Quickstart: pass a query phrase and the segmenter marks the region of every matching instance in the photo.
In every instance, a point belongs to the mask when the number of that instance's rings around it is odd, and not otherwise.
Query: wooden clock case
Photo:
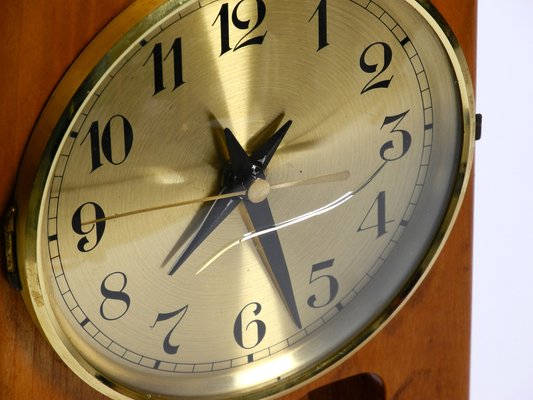
[[[471,304],[473,189],[472,180],[459,217],[447,244],[427,278],[401,311],[384,329],[357,353],[315,381],[285,396],[284,400],[362,399],[366,400],[399,399],[467,399],[469,390],[469,371]],[[67,68],[86,45],[110,20],[128,6],[133,0],[92,0],[76,1],[54,0],[23,0],[4,2],[0,16],[0,35],[3,39],[0,56],[0,212],[8,208],[25,145],[42,108]],[[0,257],[0,397],[19,400],[42,400],[105,399],[76,376],[65,366],[33,324],[19,293],[10,287],[6,278],[4,257]],[[475,72],[477,0],[432,0],[454,31],[464,51],[473,77]]]

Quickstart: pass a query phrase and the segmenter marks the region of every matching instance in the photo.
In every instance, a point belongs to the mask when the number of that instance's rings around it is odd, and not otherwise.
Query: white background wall
[[[471,400],[533,400],[533,261],[533,0],[478,0],[478,48],[477,111],[484,115],[483,136],[476,149],[474,283],[471,388]]]

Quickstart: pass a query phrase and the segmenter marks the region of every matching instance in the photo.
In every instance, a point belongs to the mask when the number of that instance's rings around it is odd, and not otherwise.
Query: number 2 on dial
[[[376,42],[367,47],[363,52],[360,58],[359,64],[362,71],[369,74],[377,73],[364,87],[361,92],[361,95],[369,91],[381,88],[388,88],[394,76],[392,76],[388,79],[385,79],[378,81],[377,80],[389,67],[392,61],[393,56],[391,47],[386,42]],[[367,60],[370,52],[375,53],[377,50],[372,51],[373,48],[381,48],[382,58],[381,68],[378,73],[379,63],[372,63]]]

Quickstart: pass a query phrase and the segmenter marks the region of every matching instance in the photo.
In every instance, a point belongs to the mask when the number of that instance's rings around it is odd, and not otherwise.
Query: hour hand
[[[278,147],[285,136],[289,129],[292,124],[292,120],[289,120],[282,126],[258,149],[253,153],[251,157],[253,161],[259,162],[263,169],[266,169]]]
[[[174,264],[169,273],[169,275],[173,275],[201,244],[236,207],[241,202],[241,197],[237,196],[228,198],[216,200],[211,207],[207,215],[200,226],[200,227],[186,248]],[[230,193],[233,191],[225,187],[220,194]]]

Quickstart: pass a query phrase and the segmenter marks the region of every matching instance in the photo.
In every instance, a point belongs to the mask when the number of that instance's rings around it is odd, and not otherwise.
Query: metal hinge
[[[16,255],[16,238],[15,227],[16,207],[11,206],[7,211],[4,217],[4,229],[5,247],[7,278],[12,287],[18,290],[22,290],[22,287],[18,271]]]

